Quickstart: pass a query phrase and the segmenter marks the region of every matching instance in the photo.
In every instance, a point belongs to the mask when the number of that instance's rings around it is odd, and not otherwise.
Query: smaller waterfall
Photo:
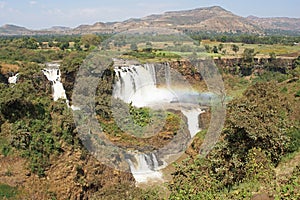
[[[8,78],[8,83],[11,84],[16,84],[17,82],[19,73],[15,74],[15,75]]]
[[[198,118],[201,113],[205,113],[199,108],[197,109],[190,109],[192,110],[183,109],[181,110],[183,114],[187,117],[187,122],[188,128],[192,139],[200,130],[199,124],[199,120]]]
[[[65,90],[62,83],[61,82],[61,74],[59,68],[60,64],[56,63],[47,63],[47,68],[46,68],[42,70],[44,74],[47,78],[52,84],[53,93],[53,97],[54,101],[56,101],[61,98],[61,99],[65,99],[68,105],[68,102],[67,97],[65,91]]]
[[[53,100],[56,101],[59,99],[64,99],[66,102],[68,107],[75,111],[76,110],[80,110],[80,108],[76,106],[72,105],[70,107],[69,102],[69,101],[67,98],[65,90],[61,81],[61,75],[60,68],[59,70],[60,64],[58,63],[46,63],[47,68],[46,68],[42,70],[44,74],[47,78],[52,84],[53,96]]]
[[[155,181],[162,181],[162,174],[159,170],[159,164],[157,158],[155,154],[151,153],[152,154],[135,154],[135,161],[133,162],[129,159],[127,160],[129,164],[130,168],[131,171],[137,183],[144,183],[150,180]]]
[[[60,75],[61,77],[60,70],[57,68],[45,68],[47,69],[43,69],[43,72],[45,76],[46,76],[48,80],[52,82],[53,93],[53,97],[54,101],[56,101],[61,98],[62,99],[67,99],[65,91],[63,87],[63,85],[60,80]]]

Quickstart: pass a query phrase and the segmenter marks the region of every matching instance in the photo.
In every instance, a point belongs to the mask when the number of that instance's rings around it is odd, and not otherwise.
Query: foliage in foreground
[[[276,178],[274,169],[278,164],[283,156],[299,149],[299,145],[292,140],[297,138],[297,131],[292,129],[286,117],[290,114],[289,103],[286,98],[281,96],[278,86],[274,83],[259,83],[247,89],[242,97],[231,102],[228,106],[228,115],[224,129],[222,133],[222,138],[212,151],[206,158],[200,157],[189,159],[178,165],[173,175],[174,181],[170,186],[171,194],[170,199],[250,199],[256,193],[266,193],[272,196],[280,196],[289,189],[291,194],[287,197],[294,197],[296,193],[294,188],[298,186],[294,180],[286,186],[282,186],[279,193],[276,190]]]

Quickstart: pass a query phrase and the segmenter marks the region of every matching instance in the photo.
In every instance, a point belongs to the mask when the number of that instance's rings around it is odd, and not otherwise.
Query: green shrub
[[[296,92],[295,97],[300,97],[300,90]]]
[[[8,156],[11,151],[12,150],[10,146],[6,145],[5,145],[1,147],[1,152],[4,156]]]
[[[288,151],[292,153],[293,152],[298,151],[300,148],[300,129],[296,127],[292,127],[294,128],[290,128],[288,132],[287,133],[287,134],[290,138],[289,146],[288,147]]]
[[[278,72],[267,71],[265,72],[259,76],[254,79],[255,84],[257,82],[266,82],[275,81],[279,83],[284,81],[288,79],[289,79],[290,76],[287,74],[285,74]]]
[[[16,199],[14,198],[18,193],[18,192],[16,188],[5,184],[0,184],[0,199]]]

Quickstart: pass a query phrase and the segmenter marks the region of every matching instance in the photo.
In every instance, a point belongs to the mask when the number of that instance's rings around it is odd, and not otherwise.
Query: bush
[[[274,177],[273,166],[277,165],[284,154],[288,153],[289,148],[296,148],[289,146],[289,139],[286,118],[286,114],[288,105],[287,100],[281,97],[277,86],[273,83],[260,83],[252,86],[245,91],[242,97],[229,103],[226,122],[222,134],[222,138],[206,158],[199,158],[188,160],[177,166],[176,170],[173,174],[174,183],[170,185],[171,195],[171,199],[250,199],[253,193],[257,191],[260,187],[259,185],[267,185]],[[297,138],[300,136],[294,133],[292,138]],[[299,143],[297,139],[294,143]]]
[[[296,92],[295,97],[300,97],[300,90]]]
[[[15,197],[18,193],[17,189],[14,187],[12,187],[8,185],[4,184],[0,184],[0,199],[15,199]]]

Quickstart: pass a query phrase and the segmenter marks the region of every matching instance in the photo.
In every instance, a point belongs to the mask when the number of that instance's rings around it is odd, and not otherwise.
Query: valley
[[[300,39],[297,27],[299,19],[279,18],[270,19],[251,17],[240,17],[218,6],[171,12],[118,22],[79,26],[73,29],[64,27],[35,31],[14,26],[5,26],[0,29],[0,108],[0,199],[250,199],[299,199],[300,189],[299,167],[300,143]],[[271,34],[270,31],[289,31],[279,34]],[[278,20],[286,25],[278,25]]]

